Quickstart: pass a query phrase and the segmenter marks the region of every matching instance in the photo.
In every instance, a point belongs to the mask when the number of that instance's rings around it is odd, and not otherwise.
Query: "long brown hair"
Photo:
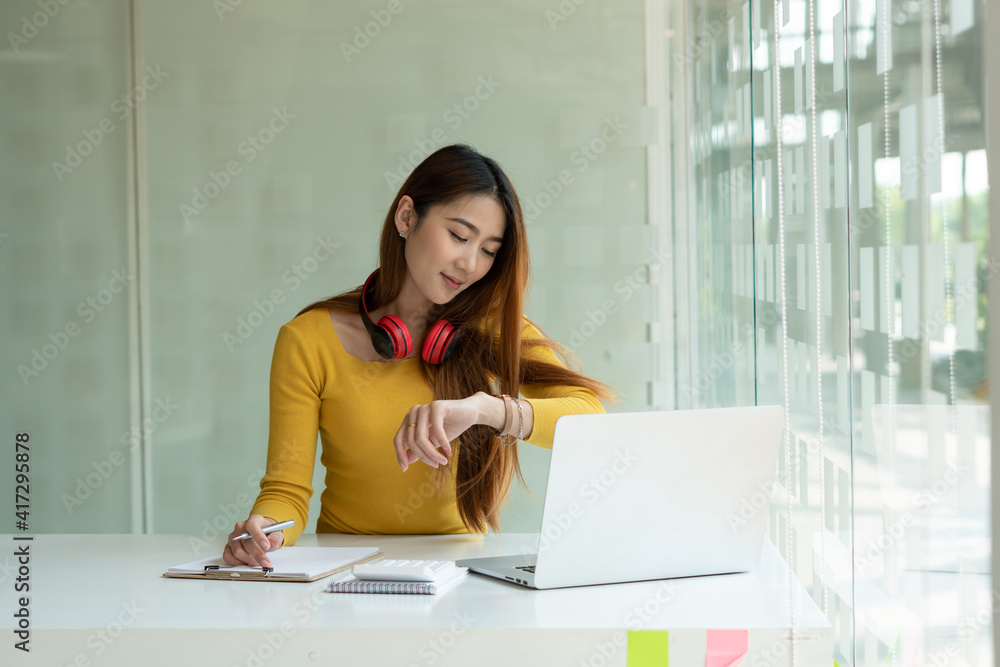
[[[368,306],[370,311],[397,298],[407,276],[403,242],[393,222],[401,196],[410,195],[419,226],[431,206],[447,204],[460,196],[482,194],[494,197],[505,213],[503,240],[492,266],[485,276],[447,303],[433,306],[428,322],[445,319],[462,330],[455,348],[446,363],[436,366],[419,359],[421,370],[434,392],[435,399],[462,399],[480,391],[518,396],[520,384],[569,385],[587,388],[606,400],[617,402],[617,393],[612,387],[569,369],[570,350],[550,339],[522,341],[523,301],[531,270],[523,213],[515,189],[498,164],[464,143],[442,147],[423,160],[402,184],[386,214],[380,239],[379,274]],[[524,484],[515,446],[504,446],[491,427],[476,424],[460,435],[456,456],[456,499],[461,519],[470,532],[486,532],[486,526],[499,531],[499,511],[515,475]],[[299,314],[320,307],[358,315],[362,284],[354,289],[307,306]],[[549,347],[566,363],[566,367],[523,357],[526,351],[537,346]],[[418,350],[422,342],[414,341]]]

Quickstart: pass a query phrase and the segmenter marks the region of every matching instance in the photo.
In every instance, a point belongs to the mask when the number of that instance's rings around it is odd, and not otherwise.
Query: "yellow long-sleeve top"
[[[321,438],[321,461],[327,471],[316,528],[317,533],[411,534],[468,532],[460,518],[455,497],[454,465],[444,489],[432,492],[436,470],[419,461],[410,465],[406,472],[400,471],[392,441],[403,419],[413,405],[433,402],[433,390],[421,374],[418,356],[392,362],[365,362],[345,352],[326,308],[318,308],[302,314],[280,327],[274,349],[270,374],[270,421],[266,472],[260,483],[261,490],[251,512],[281,521],[295,519],[295,526],[284,531],[284,545],[294,545],[307,524],[318,431]],[[534,412],[533,429],[525,443],[551,449],[556,421],[561,415],[605,412],[597,394],[583,387],[521,385],[521,395],[530,402]],[[530,354],[563,366],[559,359],[549,348],[533,348]],[[540,331],[525,319],[522,338],[544,338]]]

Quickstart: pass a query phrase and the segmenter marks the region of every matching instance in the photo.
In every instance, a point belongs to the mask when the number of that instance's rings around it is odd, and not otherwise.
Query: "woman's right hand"
[[[261,531],[267,526],[277,523],[274,519],[254,514],[244,521],[237,522],[233,531],[227,538],[227,543],[223,555],[225,562],[231,565],[248,565],[254,567],[273,567],[265,553],[279,549],[283,543],[283,531],[276,531],[266,535]],[[247,539],[234,541],[234,538],[248,531],[251,537]]]

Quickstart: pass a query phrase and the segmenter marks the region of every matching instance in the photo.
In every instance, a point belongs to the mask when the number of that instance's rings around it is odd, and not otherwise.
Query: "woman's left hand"
[[[400,468],[405,471],[411,463],[420,460],[436,469],[441,464],[446,464],[452,453],[450,442],[456,438],[471,426],[477,423],[480,416],[480,407],[474,395],[464,399],[454,400],[436,400],[430,403],[413,406],[404,418],[394,438],[393,442]]]

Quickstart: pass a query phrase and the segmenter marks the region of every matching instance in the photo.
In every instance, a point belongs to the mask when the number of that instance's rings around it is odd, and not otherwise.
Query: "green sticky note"
[[[627,667],[668,667],[669,661],[669,631],[627,631]]]

